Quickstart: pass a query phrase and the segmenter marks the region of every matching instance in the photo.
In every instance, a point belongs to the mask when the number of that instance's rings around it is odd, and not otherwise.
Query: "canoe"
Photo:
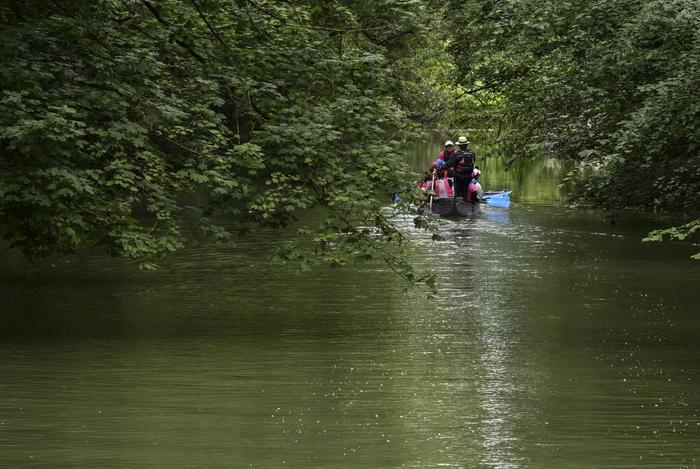
[[[480,213],[482,205],[506,208],[510,207],[510,195],[512,191],[493,191],[482,194],[482,202],[471,202],[465,201],[461,198],[442,198],[433,200],[432,208],[432,212],[442,217],[469,217]]]
[[[480,202],[467,202],[460,198],[444,198],[442,199],[434,199],[432,207],[432,212],[443,217],[465,217],[472,216],[480,212]]]

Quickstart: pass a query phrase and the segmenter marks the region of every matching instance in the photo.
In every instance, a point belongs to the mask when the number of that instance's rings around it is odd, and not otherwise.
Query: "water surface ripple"
[[[697,265],[687,259],[693,248],[683,245],[649,245],[638,242],[644,230],[632,220],[612,226],[597,214],[516,202],[510,210],[492,209],[471,220],[440,221],[443,242],[431,243],[405,219],[403,228],[417,240],[416,261],[438,273],[440,294],[433,301],[409,290],[383,266],[375,263],[298,274],[272,265],[265,260],[277,238],[272,232],[241,243],[234,249],[208,244],[182,253],[157,272],[137,272],[130,265],[99,256],[87,256],[52,267],[28,267],[9,254],[0,275],[0,467],[55,468],[221,468],[240,467],[429,468],[639,468],[697,467],[700,448],[700,366]]]

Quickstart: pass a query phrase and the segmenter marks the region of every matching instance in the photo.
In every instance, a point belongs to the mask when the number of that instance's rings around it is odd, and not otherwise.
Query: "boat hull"
[[[467,202],[459,198],[456,199],[451,198],[447,199],[437,199],[433,201],[432,209],[432,213],[436,214],[442,217],[468,217],[478,214],[481,210],[479,202]]]
[[[471,202],[465,201],[461,198],[443,198],[433,199],[431,212],[442,217],[470,217],[479,213],[482,209],[482,204],[502,208],[508,208],[510,205],[510,197],[511,191],[492,191],[484,194],[481,202]]]

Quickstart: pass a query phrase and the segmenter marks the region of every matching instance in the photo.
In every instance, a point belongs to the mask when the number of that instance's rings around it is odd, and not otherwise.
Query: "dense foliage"
[[[402,244],[402,236],[380,211],[380,204],[374,196],[378,188],[390,193],[405,180],[403,162],[387,132],[407,122],[394,97],[402,87],[397,71],[408,47],[420,40],[422,4],[408,0],[361,1],[155,0],[11,0],[0,7],[0,231],[10,245],[33,257],[98,248],[148,264],[203,232],[222,239],[263,226],[283,226],[301,210],[315,208],[321,211],[313,225],[302,228],[311,248],[332,265],[344,262],[347,256],[379,256],[411,280],[417,280],[392,248]],[[308,259],[300,249],[285,256]]]
[[[348,258],[380,257],[411,281],[432,281],[430,277],[417,277],[399,254],[405,239],[382,211],[377,192],[393,193],[405,182],[405,167],[390,132],[414,119],[429,123],[441,121],[490,131],[501,151],[513,158],[545,154],[582,163],[567,181],[578,199],[609,207],[635,206],[693,211],[700,205],[700,18],[700,4],[692,0],[549,1],[517,0],[331,0],[323,3],[306,0],[6,0],[0,7],[0,234],[30,258],[97,248],[138,260],[145,266],[203,234],[223,240],[266,226],[287,226],[302,210],[316,210],[300,230],[306,245],[283,253],[284,258],[307,262],[309,249],[331,264],[342,264]],[[650,239],[694,232],[695,223],[679,230],[655,233]]]
[[[564,1],[502,0],[450,0],[445,3],[449,14],[446,20],[454,34],[449,47],[459,69],[459,81],[469,92],[478,94],[490,104],[490,122],[500,130],[499,143],[502,151],[513,158],[544,154],[581,163],[579,172],[572,174],[569,182],[577,199],[609,207],[636,207],[696,211],[700,206],[700,75],[700,3],[694,0],[623,0],[612,2],[600,0]]]

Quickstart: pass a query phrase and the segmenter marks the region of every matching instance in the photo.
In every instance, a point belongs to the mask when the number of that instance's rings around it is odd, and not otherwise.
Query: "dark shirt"
[[[467,148],[465,149],[456,151],[443,167],[443,169],[454,168],[455,172],[465,172],[472,169],[475,163],[476,155],[471,149]]]

